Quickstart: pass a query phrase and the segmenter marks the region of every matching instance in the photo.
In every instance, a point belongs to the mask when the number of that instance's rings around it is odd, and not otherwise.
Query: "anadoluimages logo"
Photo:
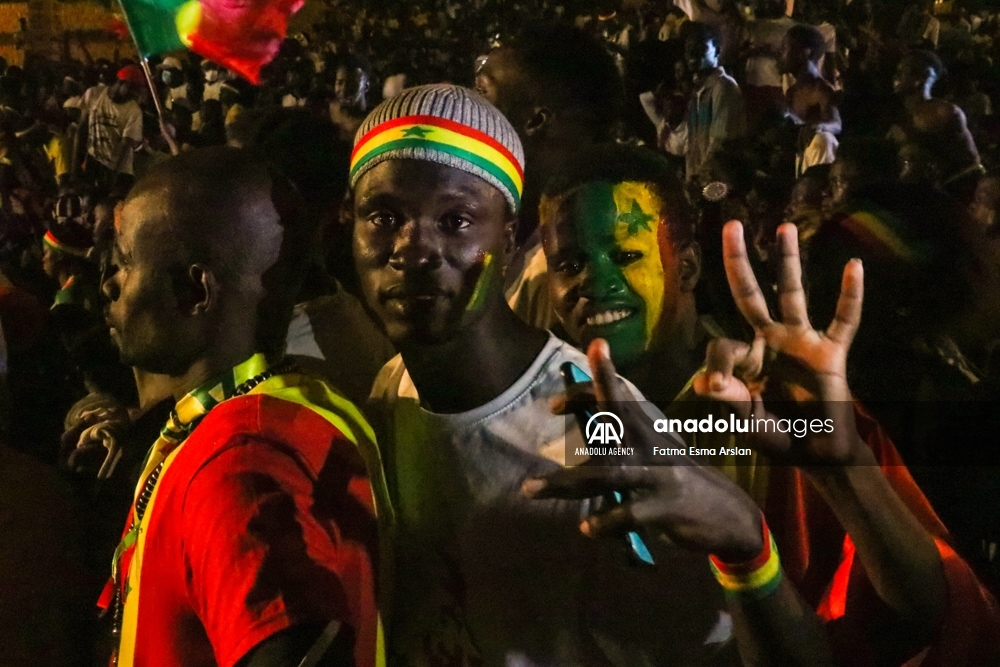
[[[590,417],[585,426],[585,435],[588,445],[600,444],[605,445],[613,443],[621,445],[624,434],[624,428],[621,419],[612,412],[599,412]]]

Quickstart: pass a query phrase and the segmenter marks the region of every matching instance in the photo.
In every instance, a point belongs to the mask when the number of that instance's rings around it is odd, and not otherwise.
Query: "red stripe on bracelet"
[[[749,574],[761,568],[769,559],[771,555],[771,535],[765,519],[763,513],[761,513],[761,523],[763,546],[762,552],[752,560],[740,563],[726,563],[710,553],[709,557],[712,562],[719,571],[727,575],[740,576]]]

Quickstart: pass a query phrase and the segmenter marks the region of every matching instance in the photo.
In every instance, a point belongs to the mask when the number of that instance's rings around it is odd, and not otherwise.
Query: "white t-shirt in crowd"
[[[726,613],[720,587],[712,579],[705,556],[646,538],[658,564],[656,568],[629,566],[622,540],[585,538],[577,528],[591,501],[527,500],[519,492],[524,478],[554,470],[564,464],[568,428],[571,444],[580,438],[574,418],[552,415],[548,400],[564,390],[559,365],[569,360],[589,372],[585,355],[551,335],[538,357],[515,383],[489,403],[460,414],[438,414],[425,410],[400,356],[390,360],[376,379],[370,404],[372,425],[376,428],[396,516],[396,558],[390,638],[390,663],[419,667],[478,664],[535,667],[554,665],[610,665],[619,667],[660,664],[707,664],[721,651],[731,651],[731,620]]]
[[[95,86],[86,92],[84,98],[84,108],[88,115],[88,155],[110,169],[114,169],[121,143],[125,138],[132,139],[137,145],[141,143],[143,138],[142,112],[137,102],[132,100],[119,104],[112,101],[108,93],[108,88]],[[133,151],[128,151],[124,157],[119,169],[120,173],[133,174]]]
[[[166,109],[172,110],[175,102],[179,100],[188,100],[189,84],[185,83],[179,86],[168,88],[164,104]]]

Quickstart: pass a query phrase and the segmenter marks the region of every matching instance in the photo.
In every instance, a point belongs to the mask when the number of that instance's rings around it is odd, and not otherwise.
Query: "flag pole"
[[[118,4],[120,8],[127,28],[135,46],[136,50],[140,57],[141,67],[145,75],[152,97],[160,124],[164,124],[164,116],[162,107],[158,97],[158,92],[155,85],[149,65],[148,60],[139,44],[128,13],[124,6],[122,0],[118,0]]]
[[[159,99],[157,90],[152,75],[148,60],[145,56],[140,56],[141,66],[146,78],[156,110],[158,118],[162,123],[164,120],[163,110]]]

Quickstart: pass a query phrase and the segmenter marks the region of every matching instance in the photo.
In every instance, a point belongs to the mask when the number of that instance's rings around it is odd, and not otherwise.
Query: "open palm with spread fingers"
[[[768,410],[763,399],[782,396],[780,417],[833,420],[831,429],[812,429],[805,435],[772,432],[754,435],[753,444],[777,460],[794,465],[852,464],[867,453],[856,432],[846,372],[847,355],[860,322],[863,297],[863,268],[860,260],[851,260],[845,267],[834,318],[825,331],[815,329],[808,318],[796,227],[790,223],[779,226],[777,233],[781,259],[778,292],[780,319],[772,318],[749,261],[741,222],[731,220],[723,229],[724,264],[730,288],[738,308],[754,329],[755,339],[752,344],[727,339],[713,340],[708,349],[705,369],[695,378],[694,389],[699,395],[729,403],[743,417],[764,418]]]

